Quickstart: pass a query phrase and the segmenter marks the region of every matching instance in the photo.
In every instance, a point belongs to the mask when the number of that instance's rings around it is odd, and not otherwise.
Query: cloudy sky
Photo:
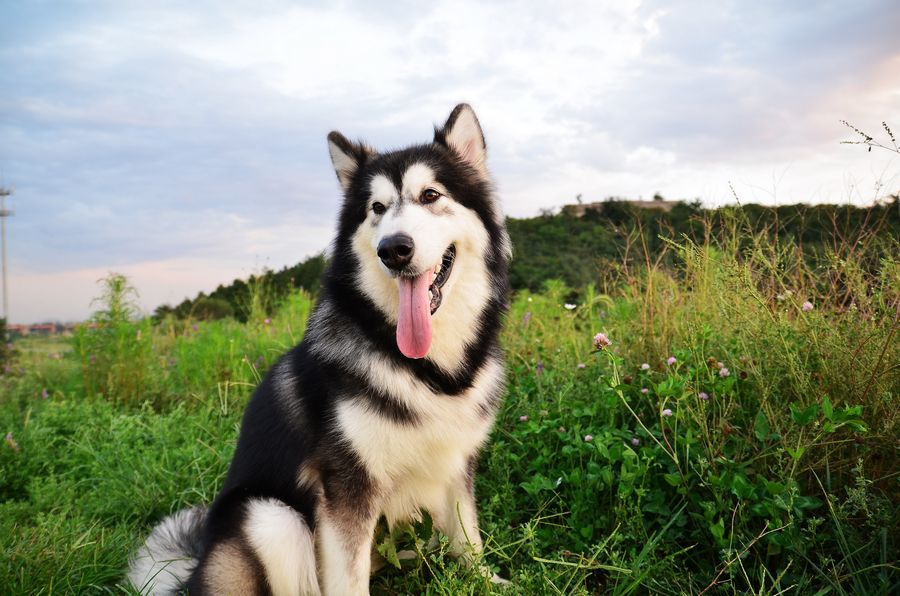
[[[16,189],[8,222],[11,321],[79,320],[89,315],[96,280],[112,270],[131,276],[146,311],[260,270],[292,264],[328,246],[338,203],[338,188],[326,152],[325,135],[334,128],[385,149],[430,138],[431,127],[461,100],[473,103],[486,131],[492,167],[507,214],[521,217],[568,203],[580,192],[587,201],[611,196],[697,198],[712,206],[733,200],[729,181],[745,203],[849,202],[864,204],[900,188],[900,159],[895,155],[838,143],[852,136],[839,120],[876,132],[884,119],[900,130],[900,13],[894,0],[811,2],[582,2],[502,1],[284,2],[277,0],[168,2],[20,0],[0,3],[0,184]]]

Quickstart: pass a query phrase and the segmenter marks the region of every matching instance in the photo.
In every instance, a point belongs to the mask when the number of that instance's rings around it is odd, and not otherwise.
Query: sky
[[[735,201],[775,204],[832,202],[864,205],[900,189],[900,156],[840,143],[855,136],[839,122],[844,119],[878,138],[882,120],[900,131],[900,14],[895,0],[799,2],[515,1],[196,1],[192,2],[0,0],[0,185],[15,189],[8,201],[9,321],[78,321],[89,317],[98,279],[113,271],[129,275],[146,313],[267,268],[280,269],[328,248],[341,199],[324,140],[330,129],[386,149],[426,141],[459,101],[474,106],[487,136],[489,163],[506,214],[523,217],[582,199],[595,202],[607,197],[696,199],[711,207]]]

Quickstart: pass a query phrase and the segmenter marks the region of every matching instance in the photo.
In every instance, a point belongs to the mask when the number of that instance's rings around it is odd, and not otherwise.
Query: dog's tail
[[[166,518],[155,527],[148,538],[131,560],[128,578],[132,585],[143,594],[150,595],[174,594],[182,590],[196,565],[200,552],[201,532],[206,512],[204,507],[195,507],[182,510]]]

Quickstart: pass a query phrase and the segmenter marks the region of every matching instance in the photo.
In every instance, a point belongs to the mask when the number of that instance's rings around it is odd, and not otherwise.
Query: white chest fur
[[[431,509],[440,506],[449,482],[464,482],[469,460],[486,440],[493,423],[493,414],[485,415],[485,406],[502,383],[503,369],[499,362],[491,361],[479,373],[471,389],[457,396],[436,395],[408,373],[394,369],[372,379],[375,383],[401,399],[416,417],[415,422],[398,422],[382,416],[366,406],[364,401],[345,401],[337,409],[338,422],[345,439],[361,459],[368,472],[380,489],[383,511],[389,523],[417,517],[420,509]]]

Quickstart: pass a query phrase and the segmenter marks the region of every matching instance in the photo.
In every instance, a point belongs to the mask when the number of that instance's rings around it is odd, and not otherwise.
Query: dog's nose
[[[412,258],[414,251],[414,244],[412,238],[406,234],[402,233],[397,233],[382,239],[379,243],[377,249],[377,254],[384,264],[390,269],[398,271],[408,265]]]

